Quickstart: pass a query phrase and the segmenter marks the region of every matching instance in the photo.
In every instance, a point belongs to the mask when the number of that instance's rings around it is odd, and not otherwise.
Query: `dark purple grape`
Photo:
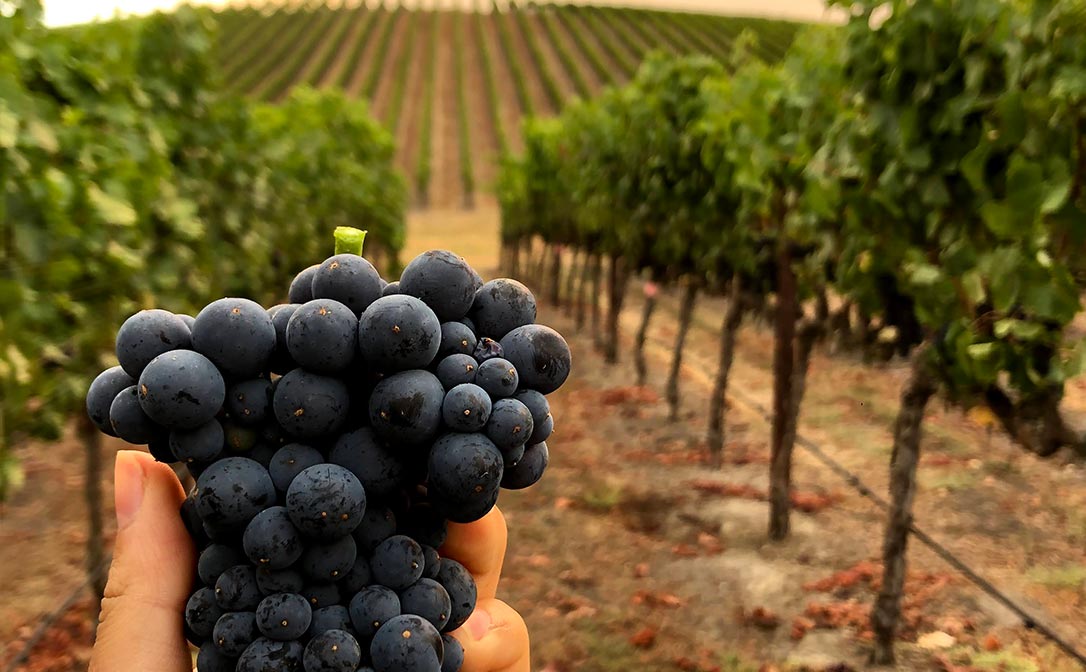
[[[370,585],[360,590],[351,600],[349,608],[350,618],[356,632],[364,639],[372,637],[385,622],[401,614],[401,606],[397,593],[389,588],[379,585]]]
[[[358,554],[352,566],[347,573],[340,578],[339,581],[342,591],[348,595],[352,595],[371,583],[372,575],[368,560],[362,553],[366,552],[359,548]]]
[[[501,346],[505,353],[504,357],[511,362],[519,374],[521,385],[547,395],[558,389],[565,381],[569,374],[571,366],[571,353],[568,345],[562,336],[556,331],[543,325],[532,324],[516,328],[501,339]]]
[[[380,499],[391,495],[401,487],[405,474],[405,469],[401,460],[393,452],[391,447],[377,437],[371,428],[365,427],[345,433],[336,441],[329,454],[328,461],[348,469],[359,479],[368,497]]]
[[[478,365],[473,356],[464,354],[453,354],[442,359],[438,365],[436,372],[439,381],[446,390],[452,389],[455,385],[474,383]]]
[[[188,349],[191,345],[191,337],[189,329],[182,320],[174,314],[164,310],[153,309],[141,311],[129,317],[118,330],[116,340],[116,356],[121,367],[130,377],[138,379],[147,365],[156,357],[167,352],[180,349]]]
[[[316,610],[324,607],[336,605],[340,603],[342,599],[342,595],[339,586],[335,583],[327,582],[329,583],[316,583],[310,584],[304,587],[300,594],[307,599],[313,609]]]
[[[533,435],[528,439],[528,444],[538,443],[546,439],[546,436],[539,438],[540,434],[544,432],[549,435],[554,422],[546,422],[552,417],[548,401],[542,393],[534,390],[522,390],[513,397],[527,407],[533,418]]]
[[[372,576],[376,583],[398,591],[411,585],[421,578],[424,567],[424,558],[421,547],[415,540],[403,535],[394,535],[379,544],[374,550],[370,560]]]
[[[248,456],[253,447],[257,444],[259,434],[254,428],[246,427],[238,424],[231,419],[223,419],[222,424],[224,435],[224,447],[229,454]]]
[[[306,637],[311,638],[331,630],[345,630],[349,632],[353,632],[348,610],[346,606],[338,604],[324,607],[314,610],[312,622],[306,633]]]
[[[355,358],[358,346],[358,319],[349,307],[333,299],[314,299],[296,309],[289,321],[286,334],[288,352],[298,365],[312,372],[326,374],[335,374],[350,366]]]
[[[522,459],[526,450],[526,444],[520,444],[502,452],[504,469],[507,470]]]
[[[478,332],[499,340],[514,329],[535,322],[537,311],[536,300],[530,290],[520,282],[507,278],[498,278],[485,283],[475,295],[473,305],[469,314],[477,328]]]
[[[237,663],[237,658],[227,656],[219,651],[216,647],[209,645],[205,645],[200,648],[196,661],[199,672],[235,672]]]
[[[172,453],[169,446],[169,434],[159,434],[147,443],[147,447],[148,451],[156,461],[168,464],[172,464],[177,462]]]
[[[418,256],[407,265],[401,275],[399,292],[421,299],[432,309],[441,321],[458,320],[466,316],[471,307],[480,284],[478,276],[463,258],[448,250],[431,250]]]
[[[313,279],[320,265],[314,264],[304,269],[294,277],[289,287],[288,294],[288,299],[290,303],[297,304],[301,304],[313,299]]]
[[[312,285],[312,299],[333,299],[345,305],[357,315],[362,314],[382,293],[381,278],[370,262],[360,256],[351,254],[338,254],[325,260],[314,273]]]
[[[191,595],[186,604],[184,616],[186,624],[194,634],[205,639],[211,637],[215,624],[223,612],[215,597],[215,591],[211,588],[205,587],[198,589]]]
[[[282,375],[299,366],[290,355],[286,342],[286,330],[290,319],[301,304],[281,304],[268,309],[268,313],[271,318],[276,334],[276,347],[269,361],[269,370],[274,373]]]
[[[393,445],[404,446],[416,446],[429,442],[439,432],[441,424],[441,409],[445,391],[437,377],[427,371],[413,370],[394,374],[380,381],[375,387],[370,399],[369,414],[371,425],[376,434]]]
[[[358,341],[364,361],[377,370],[388,372],[402,371],[427,367],[438,353],[441,341],[441,328],[438,319],[430,308],[417,298],[401,294],[381,298],[373,302],[361,317],[358,324]]]
[[[399,287],[400,285],[399,281],[393,281],[386,284],[382,291],[382,296],[388,296],[395,295],[400,293]]]
[[[519,399],[500,399],[494,402],[490,416],[485,429],[485,434],[503,454],[526,444],[534,429],[533,417],[529,409]]]
[[[235,422],[246,427],[257,427],[263,424],[271,415],[271,384],[267,379],[257,378],[240,382],[231,386],[227,392],[225,404],[225,408]]]
[[[488,337],[483,337],[478,340],[475,348],[472,354],[476,361],[481,363],[494,358],[499,358],[504,356],[504,351],[499,342]]]
[[[255,614],[249,611],[225,612],[218,620],[215,625],[211,640],[221,653],[229,657],[238,657],[253,641],[259,637],[259,632],[256,626]]]
[[[302,595],[291,593],[279,593],[265,597],[258,606],[255,613],[257,626],[261,634],[270,639],[280,641],[288,641],[300,639],[309,629],[312,619],[312,607]]]
[[[469,617],[474,610],[477,600],[477,587],[473,577],[462,564],[449,558],[443,558],[437,580],[449,595],[451,603],[451,612],[450,617],[443,630],[447,632],[452,632],[461,626]]]
[[[254,378],[265,371],[276,346],[275,328],[265,309],[253,301],[242,298],[224,298],[211,303],[198,313],[192,332],[192,343],[194,350],[204,355],[225,374],[235,379]]]
[[[254,460],[242,457],[228,457],[216,461],[203,472],[197,481],[196,506],[203,522],[224,526],[245,526],[255,516],[276,501],[275,489],[267,470]]]
[[[442,417],[446,427],[456,432],[473,432],[481,430],[486,424],[489,418],[492,406],[490,395],[482,388],[474,384],[462,384],[454,387],[446,393],[442,407]]]
[[[249,560],[259,567],[271,570],[281,570],[291,566],[301,557],[304,550],[304,544],[300,533],[293,523],[285,507],[281,506],[273,506],[258,513],[247,525],[242,537],[242,542],[245,553]]]
[[[292,443],[283,446],[274,453],[269,466],[269,472],[277,491],[281,494],[285,494],[294,478],[302,471],[307,468],[325,462],[322,454],[314,448],[302,444]]]
[[[263,597],[256,582],[255,569],[248,565],[237,565],[224,571],[216,581],[214,590],[216,602],[225,611],[251,611],[255,609]]]
[[[299,641],[276,641],[262,637],[253,642],[243,653],[238,660],[236,672],[304,672],[303,661],[304,648]]]
[[[339,581],[352,567],[357,557],[357,548],[354,539],[349,535],[324,543],[310,543],[306,548],[299,562],[299,567],[304,575],[313,582],[332,581]]]
[[[178,429],[169,433],[168,446],[170,454],[178,461],[188,464],[193,462],[208,463],[219,457],[224,447],[225,437],[222,425],[217,420],[213,419],[193,429],[185,430]]]
[[[482,434],[463,434],[451,433],[443,436],[435,442],[430,454],[428,466],[428,495],[438,509],[450,520],[461,523],[471,522],[485,515],[493,505],[501,482],[504,463],[501,453],[493,443]]]
[[[434,547],[427,545],[422,545],[424,560],[424,565],[423,578],[428,578],[432,579],[436,578],[438,572],[440,567],[441,558],[438,552]]]
[[[158,437],[163,431],[143,410],[139,402],[138,385],[132,385],[118,393],[110,406],[109,417],[113,431],[113,435],[133,444],[146,444]]]
[[[350,405],[350,398],[346,385],[338,379],[308,372],[303,369],[294,369],[280,378],[273,394],[273,407],[275,416],[282,428],[290,435],[303,440],[320,438],[337,432],[346,420]]]
[[[361,660],[361,648],[357,640],[348,632],[344,630],[330,630],[314,637],[309,642],[306,647],[303,660],[306,672],[355,672]]]
[[[512,396],[517,391],[519,384],[519,378],[517,370],[508,360],[501,358],[492,358],[480,363],[477,373],[475,384],[483,389],[495,400]]]
[[[548,414],[542,423],[535,426],[533,433],[528,442],[528,445],[532,445],[545,442],[553,432],[554,424],[553,416]]]
[[[418,582],[400,592],[400,600],[403,613],[417,615],[427,620],[439,631],[446,625],[451,613],[451,603],[449,593],[436,581],[429,578],[421,578]]]
[[[233,566],[244,564],[247,560],[244,554],[232,546],[216,543],[210,545],[200,553],[197,565],[197,573],[201,581],[208,586],[213,586],[222,573]]]
[[[195,318],[191,315],[178,313],[176,315],[186,326],[190,331],[193,326],[195,322]]]
[[[302,574],[293,568],[274,570],[264,567],[258,567],[256,573],[257,584],[264,596],[280,593],[298,593],[304,588],[305,584]]]
[[[367,506],[361,525],[352,533],[355,539],[360,553],[369,554],[381,542],[396,533],[396,518],[392,510],[386,507],[374,506]]]
[[[465,317],[458,321],[463,324],[469,328],[472,332],[478,339],[478,331],[474,322],[468,317]]]
[[[467,326],[460,322],[445,322],[440,325],[441,333],[441,340],[437,358],[443,358],[453,354],[460,354],[471,355],[474,351],[477,341],[475,334]]]
[[[505,470],[501,484],[502,488],[514,490],[527,488],[536,483],[542,476],[549,462],[549,453],[547,444],[544,442],[528,446],[520,460],[514,465]]]
[[[429,622],[418,616],[404,614],[391,619],[378,630],[371,643],[370,652],[374,669],[383,672],[440,672],[443,653],[443,643],[439,633]]]
[[[144,368],[138,383],[140,404],[145,413],[155,422],[169,429],[193,429],[213,419],[222,407],[225,397],[225,384],[218,370],[207,358],[198,353],[187,350],[178,350],[161,355],[153,360]]]
[[[88,415],[99,430],[110,436],[116,436],[110,422],[110,408],[117,395],[125,389],[136,385],[137,381],[130,376],[119,366],[108,368],[97,376],[88,389],[86,400],[86,407]]]
[[[463,647],[458,640],[448,634],[442,634],[442,638],[444,647],[444,656],[442,662],[441,672],[459,672],[464,663],[464,651]]]
[[[337,465],[329,464],[320,464],[305,469],[292,481],[286,495],[286,507],[294,523],[302,533],[313,539],[329,541],[347,536],[361,523],[366,503],[366,495],[360,482],[350,471]]]

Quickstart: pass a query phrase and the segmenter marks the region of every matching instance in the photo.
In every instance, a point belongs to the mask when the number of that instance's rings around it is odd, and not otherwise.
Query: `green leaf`
[[[994,201],[988,201],[980,207],[980,214],[988,229],[1001,238],[1011,238],[1016,230],[1016,226],[1019,221],[1013,208],[1005,203]]]
[[[961,279],[964,290],[971,303],[978,304],[985,300],[986,293],[983,281],[979,273],[975,270],[971,270],[962,275]]]
[[[1016,154],[1011,160],[1008,168],[1007,179],[1007,200],[1015,211],[1015,215],[1027,223],[1035,217],[1045,196],[1044,174],[1041,165],[1035,162],[1027,160]]]
[[[137,221],[137,214],[129,203],[106,193],[94,184],[87,186],[87,196],[91,205],[102,220],[107,223],[127,227],[134,226]]]
[[[928,264],[917,263],[909,265],[906,271],[912,284],[919,286],[931,286],[942,280],[943,276],[941,271],[938,267]]]
[[[15,147],[18,135],[19,120],[15,113],[8,109],[3,100],[0,100],[0,148],[5,149],[10,149]]]
[[[1071,176],[1067,176],[1054,182],[1050,181],[1048,185],[1045,189],[1045,193],[1040,208],[1041,212],[1045,214],[1050,214],[1059,210],[1066,203],[1069,196],[1072,184]]]

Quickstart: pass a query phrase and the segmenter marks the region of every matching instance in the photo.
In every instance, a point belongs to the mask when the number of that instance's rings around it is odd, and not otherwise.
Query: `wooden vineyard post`
[[[609,297],[607,335],[605,346],[605,362],[612,365],[618,361],[618,343],[619,319],[624,298],[627,272],[622,267],[622,259],[617,255],[611,255],[609,267]]]
[[[638,385],[645,385],[647,378],[647,366],[644,353],[644,347],[646,342],[648,329],[657,303],[657,293],[651,270],[650,275],[644,286],[644,301],[640,324],[635,341],[634,356]]]
[[[697,293],[697,285],[688,278],[683,284],[683,291],[680,305],[678,330],[673,348],[672,359],[666,389],[666,394],[669,407],[669,421],[673,422],[678,419],[680,404],[679,383],[683,351],[685,346],[685,342],[693,316]]]
[[[926,406],[936,390],[935,383],[926,365],[926,348],[922,346],[914,354],[910,376],[901,394],[901,403],[894,429],[893,455],[891,462],[891,503],[883,546],[884,571],[881,589],[872,612],[872,627],[875,637],[872,662],[881,665],[893,664],[894,659],[894,641],[900,614],[900,605],[905,582],[907,545],[912,519],[912,509],[917,485],[916,480],[920,451],[921,427]]]
[[[729,290],[727,306],[721,331],[718,367],[710,400],[708,439],[707,440],[711,463],[714,468],[722,467],[725,438],[724,416],[725,414],[727,385],[731,367],[734,360],[736,337],[743,315],[741,276],[737,273],[733,276]]]
[[[575,281],[577,277],[577,262],[581,255],[579,249],[575,248],[571,248],[570,261],[565,280],[565,314],[570,317],[573,315],[573,311],[575,307]]]
[[[591,280],[591,276],[593,264],[593,255],[586,249],[583,256],[583,262],[580,271],[580,278],[578,284],[576,305],[575,312],[575,325],[578,332],[583,328],[586,316],[589,287]]]
[[[548,294],[551,305],[558,307],[561,303],[562,258],[562,246],[554,243],[551,247],[551,257],[550,278],[547,284],[549,294]]]
[[[601,328],[601,311],[600,298],[602,286],[603,264],[602,254],[594,254],[592,272],[592,294],[591,317],[594,345],[597,350],[601,350],[603,345],[603,340]]]
[[[86,569],[91,587],[97,600],[101,601],[104,594],[106,574],[102,566],[105,558],[104,543],[104,519],[102,485],[103,458],[101,436],[98,429],[85,413],[81,413],[77,422],[77,431],[85,453],[84,495],[88,513],[88,535],[86,545]]]
[[[785,442],[791,407],[794,360],[794,349],[797,303],[797,289],[789,242],[783,237],[778,243],[778,280],[773,367],[774,373],[774,387],[771,441],[770,489],[769,493],[770,511],[769,536],[771,540],[782,540],[788,536],[791,504],[791,453]]]

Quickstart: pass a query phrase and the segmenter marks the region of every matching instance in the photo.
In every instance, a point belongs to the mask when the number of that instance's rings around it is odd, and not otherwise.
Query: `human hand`
[[[90,662],[90,672],[192,672],[192,660],[183,632],[183,610],[192,588],[195,550],[178,512],[185,495],[172,469],[140,451],[119,451],[115,462],[115,504],[118,526],[113,559],[103,601],[97,638]],[[528,634],[523,620],[513,609],[495,597],[507,541],[507,529],[503,515],[496,508],[481,520],[466,525],[450,524],[448,539],[441,553],[460,561],[474,576],[479,590],[475,613],[453,634],[462,644],[466,653],[462,672],[527,672],[530,668]]]

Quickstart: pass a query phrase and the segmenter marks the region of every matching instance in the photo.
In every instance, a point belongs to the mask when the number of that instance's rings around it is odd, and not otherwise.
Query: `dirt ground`
[[[865,670],[868,612],[878,585],[883,514],[803,448],[796,452],[793,533],[783,544],[766,542],[768,427],[752,404],[770,403],[770,333],[763,324],[744,325],[733,372],[724,470],[710,470],[703,462],[704,413],[714,367],[721,301],[701,300],[685,353],[681,420],[669,424],[661,392],[671,354],[677,301],[665,293],[648,338],[649,384],[636,387],[629,355],[640,309],[640,288],[632,285],[622,320],[622,362],[608,367],[593,349],[592,328],[577,331],[565,308],[543,307],[539,319],[566,333],[574,355],[574,375],[551,400],[556,422],[550,469],[541,483],[527,491],[503,493],[500,504],[510,524],[510,542],[500,596],[521,610],[530,628],[535,672],[701,671]],[[916,523],[976,571],[1074,643],[1086,638],[1086,469],[1065,455],[1042,461],[1011,445],[979,415],[967,416],[934,404],[926,418]],[[29,477],[0,520],[0,561],[9,584],[0,595],[0,637],[10,657],[43,614],[56,608],[81,582],[82,508],[79,447],[67,439],[54,445],[27,445],[20,451]],[[914,539],[909,552],[910,570],[898,670],[1073,672],[1077,666]],[[900,365],[874,366],[819,350],[813,360],[800,431],[879,494],[885,493],[891,424],[904,371]],[[480,269],[495,269],[497,216],[492,208],[469,213],[453,210],[411,215],[405,260],[432,246],[454,246]],[[90,603],[86,599],[53,627],[25,670],[56,672],[85,669]]]

